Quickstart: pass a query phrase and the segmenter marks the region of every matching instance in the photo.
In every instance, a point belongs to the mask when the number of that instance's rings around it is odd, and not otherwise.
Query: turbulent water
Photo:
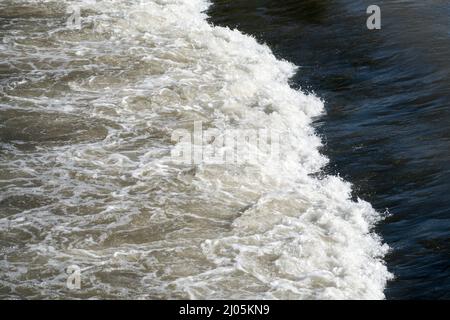
[[[210,4],[202,0],[98,1],[35,1],[3,0],[0,4],[0,77],[1,156],[0,179],[0,298],[131,298],[154,299],[166,298],[315,299],[383,299],[386,282],[391,276],[382,260],[388,249],[377,235],[371,232],[373,225],[383,216],[363,200],[351,201],[351,185],[340,178],[321,172],[328,160],[319,151],[322,144],[311,123],[325,112],[323,103],[317,96],[292,89],[288,81],[298,70],[293,64],[275,58],[269,47],[238,31],[210,25],[204,12]],[[194,121],[201,121],[205,129],[227,130],[268,129],[289,134],[280,147],[280,158],[275,162],[263,156],[253,163],[212,164],[207,162],[184,164],[173,160],[172,153],[180,145],[172,139],[173,132],[180,129],[192,130]],[[72,290],[66,287],[67,268],[72,265],[81,267],[81,290]],[[81,8],[80,30],[67,27],[67,21],[73,4]],[[255,153],[262,153],[255,144]]]
[[[267,43],[276,55],[298,65],[300,69],[291,80],[293,85],[314,93],[323,99],[327,115],[313,122],[325,145],[321,150],[331,160],[322,171],[339,176],[352,183],[355,195],[367,201],[380,212],[389,211],[389,215],[376,226],[376,230],[391,249],[385,259],[388,268],[396,277],[388,282],[385,291],[386,299],[450,299],[450,293],[450,158],[450,2],[446,0],[406,0],[400,1],[380,0],[375,3],[371,0],[214,0],[214,5],[207,11],[212,23],[238,29],[242,32],[255,36],[260,42]],[[381,30],[367,30],[367,7],[376,3],[381,8]]]

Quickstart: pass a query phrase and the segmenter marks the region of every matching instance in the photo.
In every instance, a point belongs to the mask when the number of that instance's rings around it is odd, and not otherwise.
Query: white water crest
[[[389,249],[371,229],[382,217],[366,201],[351,201],[351,185],[338,177],[320,174],[328,159],[318,151],[322,144],[312,126],[313,120],[324,113],[323,102],[316,96],[292,89],[288,81],[297,71],[297,67],[286,61],[276,59],[269,47],[238,31],[209,24],[205,12],[210,3],[202,0],[96,1],[8,1],[1,2],[2,20],[1,67],[9,76],[2,78],[0,92],[1,136],[0,199],[1,297],[53,298],[226,299],[384,299],[384,286],[391,277],[382,259]],[[205,130],[269,130],[288,133],[280,148],[280,157],[276,162],[261,156],[250,164],[180,164],[172,159],[171,152],[177,146],[170,136],[177,129],[192,129],[194,121],[201,121]],[[81,289],[72,291],[66,287],[66,268],[72,265],[81,267]],[[66,27],[69,5],[80,7],[80,30]]]

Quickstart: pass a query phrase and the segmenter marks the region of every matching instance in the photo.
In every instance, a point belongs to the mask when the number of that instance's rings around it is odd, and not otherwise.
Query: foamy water
[[[2,1],[0,68],[2,72],[0,97],[1,117],[0,225],[1,231],[0,296],[4,298],[77,298],[310,299],[382,299],[384,287],[391,276],[382,260],[388,249],[371,229],[381,217],[366,201],[351,201],[351,185],[336,176],[324,176],[320,170],[328,161],[319,151],[321,140],[314,132],[312,121],[323,114],[323,102],[317,97],[292,89],[288,82],[298,69],[290,63],[276,59],[269,48],[237,30],[215,27],[206,22],[207,1],[197,0],[125,1]],[[201,121],[206,130],[268,129],[289,134],[281,146],[278,162],[262,157],[252,164],[181,164],[170,157],[177,144],[170,138],[175,130],[192,128],[194,121]],[[71,290],[66,287],[66,270],[71,264],[81,267],[81,290]],[[67,29],[68,6],[76,4],[81,8],[81,30]]]

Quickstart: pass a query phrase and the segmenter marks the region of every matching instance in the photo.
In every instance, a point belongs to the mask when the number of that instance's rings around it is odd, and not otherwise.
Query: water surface
[[[354,184],[354,194],[368,201],[379,211],[389,210],[390,216],[378,226],[378,230],[392,250],[387,259],[388,268],[395,276],[395,280],[388,283],[386,294],[389,299],[421,298],[426,299],[449,299],[450,215],[450,172],[449,168],[450,150],[450,23],[450,4],[446,1],[378,1],[382,14],[382,30],[369,31],[366,27],[366,8],[374,3],[370,1],[216,1],[210,12],[212,22],[238,29],[254,36],[271,47],[279,58],[284,58],[300,66],[300,70],[292,81],[294,86],[306,88],[325,100],[326,116],[315,124],[326,142],[323,152],[332,159],[326,171],[342,176]]]

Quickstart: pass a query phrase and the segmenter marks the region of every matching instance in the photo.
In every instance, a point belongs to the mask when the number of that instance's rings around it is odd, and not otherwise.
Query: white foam
[[[26,165],[36,169],[34,176],[42,184],[36,192],[60,200],[45,209],[39,208],[16,215],[8,221],[0,219],[14,231],[36,222],[47,236],[27,245],[27,258],[44,247],[53,248],[47,258],[57,271],[69,259],[87,268],[97,266],[111,276],[107,279],[99,273],[91,273],[92,290],[85,294],[89,297],[102,297],[102,290],[107,290],[107,296],[215,298],[346,299],[382,299],[386,282],[391,276],[381,259],[389,248],[370,230],[381,217],[366,201],[350,201],[351,185],[336,176],[315,177],[329,160],[318,151],[322,144],[310,123],[324,113],[323,102],[317,97],[292,89],[287,82],[297,71],[297,67],[286,61],[277,60],[268,47],[239,31],[207,24],[205,12],[209,4],[202,0],[156,0],[152,1],[80,1],[79,5],[94,12],[87,21],[95,21],[95,32],[86,27],[79,32],[51,33],[51,40],[61,44],[71,43],[74,47],[63,47],[63,59],[89,59],[91,67],[98,71],[88,78],[76,78],[68,83],[70,90],[54,97],[35,97],[51,110],[111,121],[107,137],[101,141],[60,146],[35,155]],[[190,126],[194,120],[200,120],[214,128],[239,130],[268,128],[289,134],[281,147],[281,159],[275,163],[262,154],[258,162],[247,165],[215,165],[204,163],[195,167],[193,173],[170,159],[170,149],[174,147],[169,138],[173,130]],[[133,273],[130,287],[123,288],[113,274],[124,271]],[[61,101],[69,101],[72,108],[57,108]],[[1,268],[12,274],[15,267],[7,264]],[[47,295],[58,296],[60,291],[49,289]],[[10,94],[11,100],[27,99]],[[84,99],[90,97],[87,108]],[[60,227],[51,231],[55,223]]]

